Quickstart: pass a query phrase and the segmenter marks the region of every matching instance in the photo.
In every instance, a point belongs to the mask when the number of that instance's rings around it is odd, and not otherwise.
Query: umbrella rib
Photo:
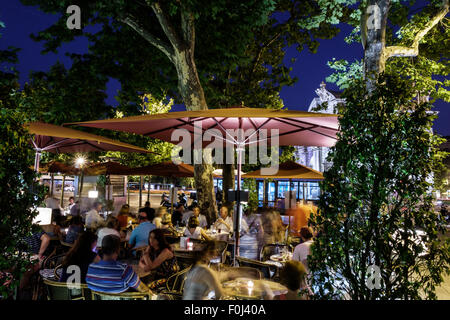
[[[313,125],[313,123],[307,122],[302,121],[300,120],[289,118],[276,118],[277,120],[285,123],[290,125],[294,125],[295,126],[294,124],[287,122],[286,123],[287,120],[292,121],[298,123],[300,123],[304,125]],[[320,125],[316,125],[319,127],[326,129],[337,131],[337,129],[326,126]]]
[[[67,141],[68,140],[70,140],[70,138],[64,138],[64,139],[59,141],[55,143],[50,145],[51,144],[47,144],[47,146],[43,147],[42,150],[45,151],[50,149],[57,148],[55,147]],[[52,138],[53,140],[53,137]]]
[[[234,141],[233,145],[237,145],[238,143],[234,137],[229,134],[229,133],[221,124],[221,122],[220,124],[214,116],[213,119],[222,129],[232,140],[231,142],[232,142]],[[230,140],[222,138],[225,141],[230,141]],[[228,119],[227,117],[226,119]]]
[[[180,119],[175,119],[182,122],[181,124],[156,130],[155,131],[151,131],[143,134],[143,135],[148,136],[163,132],[167,130],[176,129],[184,125],[189,125],[190,123]],[[192,119],[196,119],[198,118],[194,118]]]
[[[244,140],[244,144],[255,134],[265,125],[271,120],[273,119],[271,118],[269,118],[264,122],[257,128],[255,127],[255,132],[254,132],[248,137]],[[248,118],[253,125],[254,126],[255,126],[254,124],[250,118]]]

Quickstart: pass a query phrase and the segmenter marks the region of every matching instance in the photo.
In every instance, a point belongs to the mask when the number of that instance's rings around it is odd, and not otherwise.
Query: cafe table
[[[236,278],[236,279],[228,281],[222,283],[223,290],[225,296],[232,297],[239,299],[248,300],[259,300],[264,299],[264,296],[270,292],[275,296],[288,293],[288,289],[284,286],[279,283],[272,281],[261,279],[263,280],[258,280],[247,278]]]

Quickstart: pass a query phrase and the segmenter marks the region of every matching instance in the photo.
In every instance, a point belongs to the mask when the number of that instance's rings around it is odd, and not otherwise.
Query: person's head
[[[122,206],[119,212],[119,215],[128,215],[130,211],[129,205],[125,204],[123,205]]]
[[[166,214],[162,216],[161,224],[166,225],[171,225],[172,221],[171,222],[172,217],[171,214],[167,213]]]
[[[69,204],[73,204],[74,202],[74,197],[73,196],[69,198]]]
[[[109,216],[107,219],[106,223],[106,227],[112,229],[119,229],[119,222],[117,218],[113,216]]]
[[[300,228],[300,234],[301,238],[305,241],[307,241],[313,238],[313,230],[309,227],[305,227],[307,226]]]
[[[70,221],[70,225],[74,225],[79,226],[83,224],[82,219],[82,217],[80,216],[74,216]]]
[[[191,228],[195,228],[199,226],[199,219],[195,216],[194,215],[190,217],[188,221],[188,227]]]
[[[152,250],[156,250],[161,251],[167,248],[171,249],[170,248],[170,244],[167,241],[165,237],[164,232],[162,229],[153,229],[149,234],[148,242]]]
[[[101,246],[101,253],[102,259],[107,258],[111,258],[115,260],[116,260],[119,254],[120,246],[120,239],[118,236],[114,235],[107,235],[103,238]]]
[[[300,261],[291,260],[286,262],[284,266],[280,271],[280,277],[281,283],[285,285],[289,290],[296,291],[300,289],[305,280],[306,270],[304,266]]]
[[[157,217],[162,217],[165,213],[166,215],[167,211],[166,207],[161,206],[161,207],[158,208],[155,215]]]
[[[145,207],[150,207],[150,202],[148,201],[145,202]]]
[[[93,208],[94,209],[98,212],[100,212],[102,208],[102,204],[100,202],[96,201],[95,203],[94,201]]]
[[[77,264],[85,259],[83,257],[88,257],[91,253],[97,246],[97,236],[94,232],[86,231],[80,234],[75,242],[73,247],[69,251],[63,261],[62,264],[66,266],[73,264]]]
[[[225,220],[228,216],[228,208],[226,206],[222,206],[220,209],[220,217]]]
[[[200,213],[200,209],[198,206],[193,208],[193,212],[194,216],[199,217]]]
[[[176,207],[176,210],[182,213],[184,210],[184,205],[182,203],[178,203]]]
[[[139,224],[140,223],[146,222],[148,221],[148,217],[146,212],[144,211],[140,211],[138,215]]]

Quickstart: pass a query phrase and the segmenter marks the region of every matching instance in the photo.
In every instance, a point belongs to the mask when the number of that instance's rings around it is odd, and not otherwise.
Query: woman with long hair
[[[97,244],[97,235],[93,233],[88,231],[80,234],[74,245],[67,254],[64,259],[62,263],[63,268],[61,276],[59,282],[65,282],[70,275],[67,272],[67,268],[72,265],[75,265],[79,267],[81,272],[81,283],[86,283],[86,280],[85,280],[88,268],[91,263],[100,261],[100,258],[95,251]]]
[[[154,229],[149,234],[149,245],[142,257],[139,263],[139,267],[145,272],[153,271],[152,272],[148,279],[142,279],[147,282],[153,281],[148,285],[151,290],[162,286],[171,275],[179,271],[178,265],[172,249],[170,245],[165,238],[164,231],[160,229]]]

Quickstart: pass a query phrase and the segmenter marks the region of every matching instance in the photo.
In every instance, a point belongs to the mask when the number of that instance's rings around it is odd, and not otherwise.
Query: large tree
[[[188,110],[203,110],[208,108],[193,52],[207,47],[211,54],[208,59],[230,65],[243,54],[246,44],[252,37],[251,28],[265,23],[274,6],[274,1],[269,0],[239,1],[149,1],[84,1],[80,3],[83,28],[90,24],[102,26],[99,32],[90,33],[86,31],[69,30],[66,26],[66,10],[72,1],[49,1],[23,0],[23,4],[38,5],[43,11],[64,13],[59,21],[38,35],[37,39],[46,40],[47,50],[56,50],[63,41],[73,40],[75,36],[86,35],[93,43],[91,50],[101,56],[113,54],[116,58],[104,66],[111,72],[125,59],[129,62],[130,54],[144,56],[147,62],[140,65],[124,65],[116,70],[124,72],[116,76],[126,85],[122,80],[130,77],[130,73],[139,68],[138,74],[150,73],[154,75],[154,83],[141,83],[144,92],[152,92],[151,87],[161,91],[165,84],[172,84],[175,78],[178,86],[172,87]],[[195,165],[195,177],[200,206],[210,217],[215,216],[212,171],[212,165]],[[111,47],[112,43],[118,46]],[[140,50],[134,50],[137,46]]]

